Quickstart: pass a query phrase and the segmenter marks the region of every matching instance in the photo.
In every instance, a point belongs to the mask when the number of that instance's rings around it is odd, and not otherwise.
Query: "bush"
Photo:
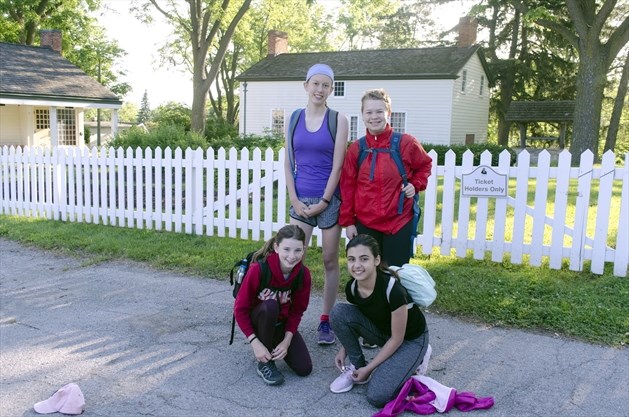
[[[168,103],[160,106],[151,112],[151,126],[159,126],[174,125],[182,128],[187,132],[191,130],[191,110],[185,105],[173,102]]]
[[[206,123],[205,132],[205,136],[210,143],[214,138],[220,138],[227,137],[231,138],[238,137],[238,128],[222,119],[217,119],[213,117],[207,119]]]
[[[248,135],[243,137],[228,137],[208,138],[208,145],[217,151],[221,147],[228,149],[233,147],[239,150],[246,147],[252,152],[256,147],[259,148],[264,152],[267,148],[271,148],[276,152],[284,146],[284,139],[271,136]]]
[[[178,147],[184,150],[189,147],[194,150],[198,148],[207,149],[208,145],[204,138],[194,132],[186,131],[186,127],[168,124],[166,125],[161,125],[149,132],[139,127],[133,127],[119,134],[113,141],[109,142],[107,146],[115,148],[121,147],[125,149],[129,147],[133,149],[140,148],[150,148],[154,150],[158,147],[162,149],[169,147],[174,150]]]
[[[423,146],[427,153],[434,149],[438,156],[438,165],[445,165],[445,154],[451,150],[456,154],[456,165],[462,165],[463,154],[469,149],[474,155],[474,164],[479,166],[481,154],[487,150],[492,154],[492,165],[496,166],[498,165],[500,153],[506,150],[510,153],[511,157],[510,165],[514,165],[517,160],[517,156],[516,152],[509,148],[494,144],[485,143],[469,145],[435,145],[424,142]]]
[[[89,145],[91,140],[91,130],[89,126],[88,125],[84,125],[84,143],[87,145]]]

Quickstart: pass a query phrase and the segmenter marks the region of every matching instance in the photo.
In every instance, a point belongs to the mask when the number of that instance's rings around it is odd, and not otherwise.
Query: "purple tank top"
[[[305,120],[305,109],[300,114],[299,119],[295,129],[293,141],[293,146],[296,168],[295,186],[298,197],[303,198],[318,198],[322,197],[333,166],[334,148],[334,139],[328,129],[329,108],[325,115],[322,123],[318,130],[314,132],[310,132],[306,129]]]

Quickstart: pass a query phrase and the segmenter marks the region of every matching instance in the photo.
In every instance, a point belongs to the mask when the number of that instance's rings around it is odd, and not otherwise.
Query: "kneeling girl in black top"
[[[345,288],[348,303],[337,303],[331,313],[332,325],[342,346],[335,358],[335,363],[342,373],[330,386],[331,391],[337,393],[349,391],[355,384],[369,383],[367,390],[367,400],[376,407],[382,407],[396,396],[406,380],[414,374],[421,363],[428,348],[428,331],[425,318],[418,306],[414,304],[397,278],[389,294],[387,294],[387,287],[394,272],[388,269],[381,259],[380,249],[374,237],[362,234],[355,237],[349,242],[346,249],[348,270],[352,277]],[[371,362],[367,363],[359,342],[360,336],[382,347]],[[349,365],[345,366],[345,359],[349,358]]]

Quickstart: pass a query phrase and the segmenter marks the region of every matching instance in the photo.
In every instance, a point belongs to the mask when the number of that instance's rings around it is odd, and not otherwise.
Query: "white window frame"
[[[345,82],[343,81],[334,81],[333,90],[333,97],[345,97]]]
[[[358,134],[359,128],[359,117],[356,115],[350,115],[349,120],[349,141],[352,142],[358,140],[359,136]]]
[[[74,108],[57,108],[57,118],[58,146],[75,146],[78,144],[77,137],[77,126],[76,113]]]
[[[467,70],[465,69],[464,68],[462,72],[461,83],[461,93],[465,93],[466,92],[467,74]]]
[[[35,108],[34,114],[35,118],[35,127],[36,131],[41,131],[45,130],[50,129],[50,110],[46,108]]]
[[[275,108],[271,110],[271,134],[275,136],[281,137],[285,137],[285,114],[284,109]]]
[[[484,93],[484,89],[485,79],[484,75],[481,75],[480,81],[479,94],[482,97]]]
[[[406,131],[406,122],[407,116],[406,118],[407,113],[405,112],[391,112],[390,123],[393,130],[401,133],[405,133]]]

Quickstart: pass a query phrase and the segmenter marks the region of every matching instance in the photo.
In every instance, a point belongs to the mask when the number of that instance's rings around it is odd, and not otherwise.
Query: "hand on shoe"
[[[283,342],[279,344],[278,344],[272,352],[271,352],[273,361],[274,360],[279,360],[284,358],[287,354],[287,347]]]
[[[356,382],[363,382],[368,380],[371,373],[371,369],[370,371],[367,367],[361,367],[363,368],[356,369],[352,374],[352,379]]]
[[[259,339],[255,339],[251,344],[254,352],[254,355],[259,362],[266,362],[274,358],[263,343]]]

